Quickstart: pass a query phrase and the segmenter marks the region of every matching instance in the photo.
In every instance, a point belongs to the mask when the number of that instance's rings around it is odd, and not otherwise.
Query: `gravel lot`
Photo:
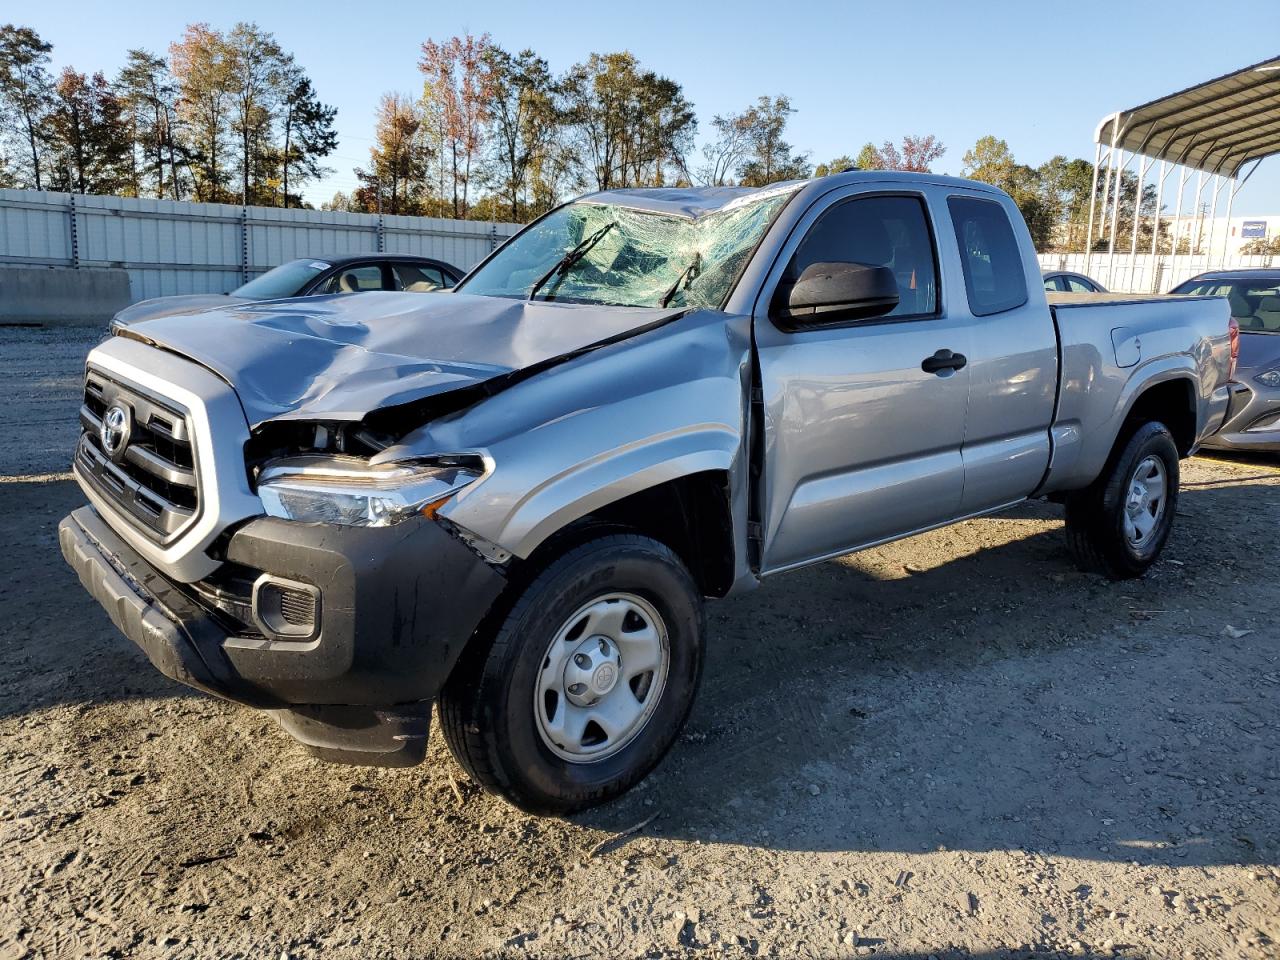
[[[1198,458],[1185,464],[1178,522],[1166,557],[1145,580],[1117,585],[1075,572],[1066,555],[1058,508],[1036,504],[790,574],[745,598],[712,606],[708,677],[683,742],[643,787],[607,808],[565,821],[526,817],[470,787],[437,738],[427,764],[404,772],[330,767],[309,758],[263,715],[188,693],[156,673],[83,592],[57,554],[56,522],[82,499],[67,477],[82,358],[96,331],[0,330],[0,402],[21,440],[0,451],[0,755],[6,777],[0,805],[0,957],[716,956],[1107,957],[1280,957],[1280,584],[1280,462]]]

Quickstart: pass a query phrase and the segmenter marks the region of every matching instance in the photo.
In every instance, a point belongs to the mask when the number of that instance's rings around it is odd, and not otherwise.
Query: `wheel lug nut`
[[[574,661],[577,666],[582,669],[588,669],[591,664],[590,658],[587,655],[579,653],[574,656]]]
[[[575,695],[582,695],[586,690],[586,685],[582,683],[573,683],[568,688],[568,692]]]

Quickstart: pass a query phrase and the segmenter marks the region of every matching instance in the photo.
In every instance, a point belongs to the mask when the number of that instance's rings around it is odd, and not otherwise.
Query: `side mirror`
[[[785,329],[800,329],[828,324],[862,320],[885,315],[895,309],[900,300],[897,279],[889,267],[847,262],[811,263],[794,282],[781,282],[774,297],[771,315]]]

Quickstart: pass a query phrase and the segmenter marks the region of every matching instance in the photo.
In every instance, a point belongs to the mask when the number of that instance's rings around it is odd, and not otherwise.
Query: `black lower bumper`
[[[426,737],[426,713],[469,639],[505,585],[503,576],[433,521],[415,519],[384,529],[351,528],[259,518],[236,530],[225,547],[228,562],[315,587],[321,608],[316,634],[303,642],[239,629],[204,604],[192,589],[168,580],[117,536],[93,509],[85,506],[63,519],[58,530],[62,554],[120,631],[140,647],[160,672],[187,685],[230,700],[273,711],[289,731],[321,754],[344,760],[343,752],[378,754]]]

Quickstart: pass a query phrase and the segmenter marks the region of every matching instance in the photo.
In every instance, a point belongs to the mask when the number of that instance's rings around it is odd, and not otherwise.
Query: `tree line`
[[[125,65],[109,80],[101,70],[87,75],[68,65],[55,78],[50,70],[52,46],[28,26],[0,25],[0,184],[35,189],[275,206],[298,206],[304,185],[328,172],[321,161],[336,148],[335,109],[320,101],[305,71],[271,34],[254,24],[241,22],[224,33],[202,23],[189,25],[163,56],[141,48],[127,51]]]
[[[797,110],[786,94],[761,95],[738,111],[713,116],[698,147],[699,120],[680,83],[646,68],[631,52],[595,53],[558,74],[533,49],[509,52],[486,35],[429,39],[421,45],[419,92],[385,92],[377,105],[368,160],[353,171],[358,186],[322,204],[326,209],[525,222],[582,191],[698,184],[755,186],[849,169],[930,172],[947,150],[934,135],[909,135],[816,164],[788,140],[788,124]],[[64,68],[56,78],[48,70],[52,47],[26,26],[0,26],[0,185],[279,206],[300,206],[303,187],[331,172],[322,162],[336,147],[335,108],[322,103],[305,71],[271,34],[252,23],[238,23],[225,33],[202,23],[189,25],[164,55],[133,49],[115,78]],[[1093,169],[1089,161],[1057,156],[1035,168],[1016,162],[1005,140],[985,135],[963,157],[963,175],[1006,189],[1020,207],[1039,250],[1083,250]],[[1137,215],[1148,246],[1156,197],[1148,183],[1137,201],[1131,172],[1114,194],[1122,234]]]

